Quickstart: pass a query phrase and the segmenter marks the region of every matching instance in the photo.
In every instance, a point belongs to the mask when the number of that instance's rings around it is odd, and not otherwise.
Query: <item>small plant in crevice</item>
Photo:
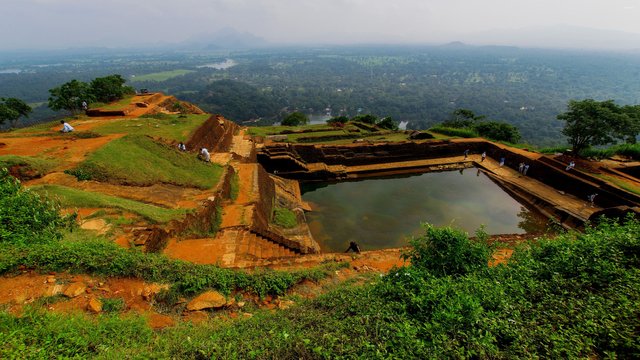
[[[115,297],[117,298],[101,298],[100,300],[102,304],[102,311],[108,313],[115,312],[119,312],[125,309],[125,303],[124,299],[120,297]]]
[[[296,227],[298,225],[297,221],[297,217],[295,213],[291,210],[286,208],[280,207],[274,207],[273,223],[276,225],[288,229]]]

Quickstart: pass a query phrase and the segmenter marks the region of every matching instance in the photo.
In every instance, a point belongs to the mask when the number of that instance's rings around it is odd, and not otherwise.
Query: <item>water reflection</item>
[[[420,222],[427,222],[440,226],[449,225],[461,228],[471,233],[484,224],[489,234],[539,232],[544,229],[545,219],[523,207],[495,184],[483,173],[469,171],[430,173],[418,175],[327,184],[303,184],[303,199],[311,204],[314,210],[306,215],[313,235],[325,251],[345,251],[350,241],[357,241],[364,250],[403,246],[407,244],[407,239],[420,233]]]

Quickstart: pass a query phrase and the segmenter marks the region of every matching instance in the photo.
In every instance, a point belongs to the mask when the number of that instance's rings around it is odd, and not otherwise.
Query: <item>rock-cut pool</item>
[[[483,224],[488,234],[506,234],[539,232],[544,230],[547,221],[544,217],[525,208],[503,190],[483,173],[474,168],[461,171],[435,172],[408,176],[380,178],[334,183],[312,183],[302,184],[303,199],[311,205],[313,210],[306,214],[311,233],[324,251],[346,251],[350,241],[356,241],[363,250],[369,250],[405,246],[410,238],[422,234],[421,223],[429,223],[439,226],[450,226],[462,229],[472,235]]]

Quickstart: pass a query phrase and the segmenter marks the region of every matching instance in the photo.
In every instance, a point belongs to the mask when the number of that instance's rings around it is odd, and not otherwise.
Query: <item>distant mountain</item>
[[[227,28],[223,28],[214,33],[200,34],[193,37],[184,43],[186,44],[197,47],[204,50],[225,50],[246,49],[259,48],[269,45],[265,39],[247,32],[241,32],[233,28]]]
[[[499,29],[468,34],[460,37],[466,43],[480,45],[510,45],[523,47],[554,48],[586,49],[593,50],[615,50],[636,51],[640,50],[640,34],[619,31],[598,29],[565,25],[544,27],[531,27],[516,29]]]

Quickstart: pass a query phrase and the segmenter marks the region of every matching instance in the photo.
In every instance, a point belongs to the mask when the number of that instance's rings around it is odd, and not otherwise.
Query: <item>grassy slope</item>
[[[640,316],[640,224],[634,223],[625,226],[605,226],[582,235],[569,234],[552,241],[540,241],[517,250],[509,266],[483,267],[449,275],[435,275],[420,266],[404,267],[366,285],[343,287],[288,310],[274,313],[257,311],[252,318],[231,322],[217,320],[199,325],[184,324],[154,334],[137,318],[100,317],[96,322],[82,318],[32,312],[18,318],[0,312],[0,333],[5,344],[2,355],[33,354],[43,350],[49,355],[100,356],[106,358],[124,358],[138,356],[153,358],[261,358],[418,358],[600,358],[612,356],[636,358],[640,355],[639,330]],[[465,262],[464,257],[455,257],[446,267]],[[53,247],[45,258],[68,261],[56,256]],[[135,337],[122,339],[121,334],[135,334]],[[121,268],[136,269],[124,263]],[[17,255],[9,254],[7,258],[13,260]]]
[[[211,116],[207,114],[202,115],[187,115],[183,119],[177,115],[164,115],[156,117],[148,117],[136,119],[126,119],[119,121],[114,121],[104,122],[106,123],[92,130],[101,135],[120,133],[125,133],[135,135],[148,135],[156,138],[160,138],[177,141],[186,141],[192,132],[204,123],[204,121]]]
[[[157,143],[147,136],[130,135],[111,142],[89,155],[88,159],[79,165],[75,170],[76,174],[80,173],[100,181],[113,181],[121,183],[144,186],[159,183],[168,183],[178,185],[206,189],[216,185],[223,171],[221,166],[198,160],[194,154],[180,152],[172,147]]]
[[[32,171],[42,176],[48,173],[60,163],[59,159],[51,158],[45,159],[37,157],[29,156],[5,155],[0,156],[0,168],[4,167],[8,168],[15,165],[18,165],[26,167],[27,171]]]
[[[137,214],[148,220],[158,223],[165,223],[172,220],[182,218],[186,213],[186,209],[168,209],[157,206],[123,198],[107,195],[100,193],[85,191],[58,185],[39,185],[31,188],[32,190],[42,194],[58,198],[63,207],[88,207],[117,208],[129,212]]]

